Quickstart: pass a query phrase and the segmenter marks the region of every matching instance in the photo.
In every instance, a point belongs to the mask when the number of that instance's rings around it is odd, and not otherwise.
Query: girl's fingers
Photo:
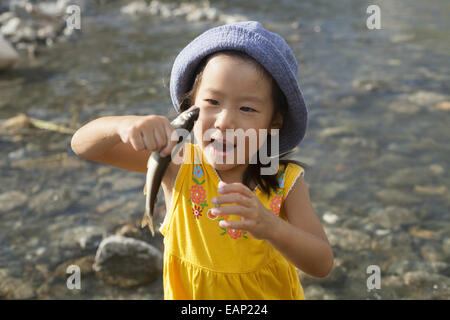
[[[212,202],[215,204],[236,203],[248,208],[252,206],[251,205],[248,201],[252,198],[245,196],[241,193],[233,192],[235,193],[228,193],[218,197],[214,198]]]
[[[166,143],[165,138],[165,134],[163,135],[160,133],[161,129],[159,128],[155,128],[154,133],[154,139],[156,144],[155,147],[155,151],[157,151],[161,152],[161,149],[164,147]]]
[[[234,193],[239,193],[251,199],[254,195],[252,191],[246,186],[241,183],[229,183],[227,184],[222,182],[218,191],[222,194],[227,193],[236,192]]]
[[[224,228],[239,229],[244,230],[248,230],[248,221],[242,220],[238,221],[238,220],[229,221],[223,220],[219,222],[219,225]]]
[[[173,150],[173,149],[178,143],[179,136],[176,130],[170,125],[165,127],[167,136],[167,148],[171,153]]]
[[[143,150],[145,147],[142,137],[139,132],[140,131],[134,131],[131,135],[130,139],[130,143],[131,143],[135,150],[140,151],[138,150]]]
[[[218,208],[212,208],[211,211],[212,214],[217,216],[222,215],[235,215],[240,216],[246,218],[250,218],[251,216],[251,212],[247,209],[249,208],[239,205],[231,205],[229,206],[225,206]]]
[[[143,141],[145,142],[146,149],[149,151],[154,151],[156,146],[154,135],[152,132],[153,131],[143,131],[142,133],[143,137]]]

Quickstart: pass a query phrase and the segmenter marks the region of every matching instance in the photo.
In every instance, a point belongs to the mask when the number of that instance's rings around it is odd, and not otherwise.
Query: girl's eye
[[[218,103],[219,102],[213,99],[206,99],[204,100],[210,103],[210,104],[217,105]]]
[[[241,110],[245,111],[246,112],[256,112],[256,110],[252,108],[243,106],[242,108],[241,106]]]

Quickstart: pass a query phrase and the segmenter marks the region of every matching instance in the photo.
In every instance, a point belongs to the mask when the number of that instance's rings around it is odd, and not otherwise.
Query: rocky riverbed
[[[232,19],[256,19],[286,38],[296,54],[300,64],[299,78],[309,109],[310,120],[306,137],[293,157],[308,164],[305,176],[314,208],[324,226],[334,251],[335,263],[332,273],[326,279],[314,279],[298,271],[308,299],[450,299],[450,269],[450,179],[449,168],[450,78],[448,16],[450,8],[445,0],[433,0],[433,7],[416,0],[382,2],[383,30],[368,30],[365,26],[365,4],[346,0],[339,3],[285,1],[276,4],[272,1],[233,2],[227,6],[214,2],[134,1],[82,2],[82,30],[66,37],[63,29],[57,29],[51,45],[38,39],[13,41],[22,33],[17,31],[4,37],[19,56],[14,66],[0,76],[0,273],[0,299],[162,299],[162,237],[158,232],[153,239],[148,230],[139,228],[144,206],[143,186],[145,175],[78,159],[70,149],[70,135],[25,124],[8,126],[6,121],[21,113],[74,130],[88,121],[105,115],[150,114],[174,115],[169,96],[168,77],[173,59],[188,41],[206,29]],[[36,32],[40,30],[33,17],[21,17],[9,4],[0,8],[0,31],[17,18]],[[69,289],[67,269],[74,264],[81,271],[81,289]],[[369,265],[380,269],[380,289],[368,287]],[[11,1],[32,12],[43,6],[39,1]],[[162,222],[165,212],[163,197],[160,193],[156,225]],[[35,46],[37,54],[30,56],[20,43]],[[72,2],[52,1],[54,8]]]

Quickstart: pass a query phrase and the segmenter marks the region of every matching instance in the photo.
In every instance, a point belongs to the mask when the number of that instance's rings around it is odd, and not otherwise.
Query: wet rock
[[[148,235],[143,228],[137,228],[137,227],[133,225],[127,224],[128,225],[124,225],[118,229],[114,234],[119,235],[125,237],[137,239],[143,241],[148,241]]]
[[[94,270],[99,278],[108,283],[121,287],[132,287],[146,284],[155,280],[162,273],[162,254],[159,250],[143,241],[116,235],[107,238],[103,240],[98,249],[95,258]]]
[[[320,196],[326,199],[332,199],[336,197],[339,193],[346,190],[347,189],[347,185],[343,183],[333,182],[332,182],[325,184],[322,189]]]
[[[415,185],[414,187],[414,191],[417,193],[427,195],[443,195],[447,193],[448,191],[446,187],[447,186],[429,186]]]
[[[21,279],[10,276],[5,269],[0,269],[0,299],[30,299],[35,297],[35,293],[31,285],[27,282],[25,282]]]
[[[442,101],[444,102],[437,103],[435,107],[436,110],[443,111],[450,111],[450,101]]]
[[[427,106],[429,107],[438,103],[446,100],[447,96],[444,95],[439,93],[434,92],[424,91],[420,90],[422,91],[415,92],[415,93],[408,96],[408,100],[411,102],[416,104],[420,106]]]
[[[388,207],[374,212],[369,215],[365,220],[371,221],[381,227],[385,229],[389,229],[394,230],[398,229],[405,225],[414,224],[418,223],[418,219],[413,212],[405,208],[393,206]]]
[[[305,299],[310,300],[336,300],[337,298],[335,294],[330,291],[325,290],[324,288],[318,285],[312,285],[305,287],[304,290]]]
[[[421,228],[416,226],[413,226],[413,227],[409,229],[409,234],[415,237],[428,240],[438,240],[440,237],[440,232]]]
[[[95,259],[94,255],[86,256],[65,262],[56,267],[50,278],[55,278],[65,280],[68,278],[67,269],[70,265],[75,265],[80,268],[81,276],[83,277],[94,273],[93,266]]]
[[[361,250],[370,248],[370,236],[360,231],[348,229],[340,228],[333,228],[329,227],[325,229],[327,236],[330,243],[333,247],[337,246],[345,250]]]
[[[322,138],[334,137],[335,136],[350,135],[354,134],[355,130],[349,126],[340,126],[336,127],[328,127],[323,129],[319,132],[319,136]]]
[[[0,214],[12,210],[21,206],[25,204],[27,200],[27,196],[21,192],[17,191],[11,191],[0,194]]]
[[[178,17],[186,19],[189,22],[200,22],[204,21],[213,22],[217,21],[225,24],[249,20],[248,18],[242,15],[230,15],[222,12],[217,8],[211,7],[208,0],[201,5],[194,3],[181,3],[178,5],[171,3],[165,3],[153,0],[148,4],[144,1],[136,1],[128,4],[121,8],[121,13],[124,14],[133,16],[146,15],[151,15],[160,16],[164,18],[169,18]]]
[[[328,276],[324,278],[318,278],[312,277],[305,273],[304,273],[297,269],[297,273],[298,273],[301,284],[305,286],[309,286],[315,284],[325,287],[334,287],[334,288],[343,286],[347,278],[347,268],[343,265],[343,261],[337,257],[334,262],[333,268]]]
[[[17,53],[11,45],[0,35],[0,71],[5,70],[10,68],[18,61],[19,57]]]
[[[383,202],[389,205],[407,206],[417,204],[423,201],[419,198],[415,196],[396,189],[384,189],[377,192],[376,193],[377,198],[381,200]]]
[[[433,262],[444,261],[445,258],[443,252],[440,248],[435,245],[428,244],[424,244],[420,249],[420,250],[422,257],[428,261]]]
[[[326,223],[331,224],[335,224],[338,220],[339,219],[338,215],[335,214],[331,212],[326,211],[328,212],[325,212],[322,218]]]
[[[442,289],[450,287],[450,278],[440,275],[436,274],[432,274],[424,271],[413,271],[404,273],[403,280],[406,285],[417,287],[425,288],[429,290],[434,288],[435,289],[442,288]]]
[[[401,114],[405,114],[412,115],[417,113],[421,110],[420,109],[417,105],[411,104],[411,102],[404,100],[397,100],[393,102],[387,107],[392,111]]]
[[[385,181],[386,186],[391,187],[389,188],[401,187],[405,186],[412,187],[415,185],[421,184],[432,183],[434,178],[430,175],[431,171],[427,168],[403,168],[396,171],[389,175],[389,177]]]
[[[87,225],[89,226],[79,226],[63,230],[58,236],[59,240],[58,245],[63,248],[72,248],[81,254],[82,252],[86,254],[94,253],[104,237],[106,236],[106,231],[100,227]]]
[[[403,260],[399,260],[401,261],[396,261],[391,263],[387,269],[387,274],[401,276],[407,273],[407,272],[420,271],[426,272],[432,274],[440,274],[446,276],[450,276],[450,264],[440,261],[435,262],[423,261]]]

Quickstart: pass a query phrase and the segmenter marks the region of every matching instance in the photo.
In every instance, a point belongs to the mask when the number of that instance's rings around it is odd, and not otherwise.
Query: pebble
[[[162,274],[163,260],[162,253],[157,249],[148,243],[138,240],[117,235],[113,235],[103,240],[98,248],[95,258],[94,269],[98,277],[107,283],[122,287],[132,287],[146,284],[153,281]]]
[[[450,101],[442,101],[444,102],[437,103],[435,107],[436,110],[443,111],[450,111]]]
[[[0,213],[7,212],[16,208],[23,206],[27,201],[27,196],[23,192],[17,191],[13,190],[15,191],[10,191],[0,194]]]
[[[339,218],[338,215],[335,214],[330,212],[325,212],[323,216],[323,219],[326,223],[331,224],[335,224]]]

